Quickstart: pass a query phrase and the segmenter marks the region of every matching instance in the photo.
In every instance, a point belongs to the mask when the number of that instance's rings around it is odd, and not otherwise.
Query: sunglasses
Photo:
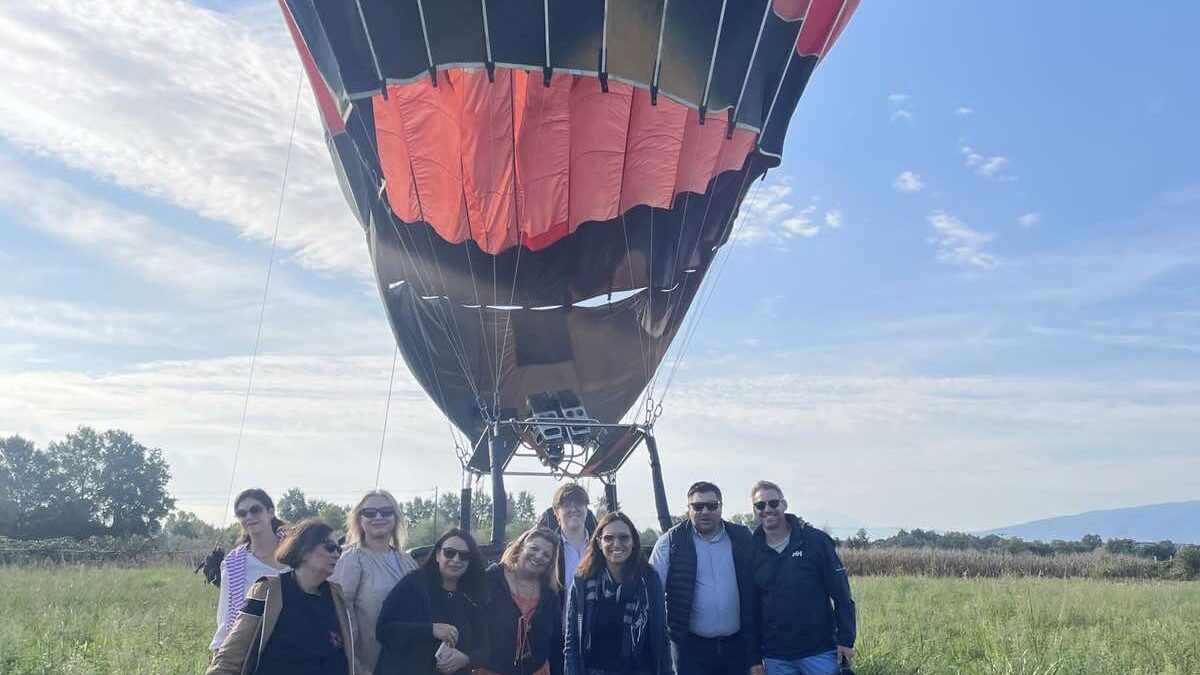
[[[710,511],[714,512],[720,509],[722,503],[718,501],[709,501],[707,502],[699,502],[689,503],[689,508],[693,511],[698,512]]]
[[[396,510],[390,507],[372,508],[368,507],[360,510],[360,515],[369,519],[373,519],[379,516],[386,518],[394,517]]]
[[[764,501],[757,501],[753,503],[754,508],[759,511],[762,511],[769,507],[773,509],[778,507],[783,500],[777,499],[771,499]]]
[[[632,540],[632,535],[625,533],[618,534],[604,534],[599,538],[605,543],[610,544],[614,542],[627,543]]]
[[[327,540],[321,545],[325,550],[330,553],[336,553],[340,554],[342,551],[342,547],[336,542],[331,540]]]
[[[239,519],[243,519],[249,516],[258,516],[265,510],[263,506],[257,504],[245,509],[235,509],[235,516]]]
[[[449,561],[457,558],[465,562],[468,562],[470,553],[469,550],[461,550],[450,547],[443,547],[440,550],[444,558]]]

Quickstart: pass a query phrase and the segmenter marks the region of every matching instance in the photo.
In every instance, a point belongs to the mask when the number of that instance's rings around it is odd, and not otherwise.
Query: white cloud
[[[767,243],[783,249],[795,237],[808,238],[818,235],[822,228],[814,219],[818,217],[816,204],[810,203],[800,208],[794,201],[794,190],[789,176],[783,176],[775,180],[753,189],[741,205],[735,227],[735,234],[741,241],[752,244]],[[832,228],[840,227],[843,219],[842,211],[831,209],[825,212],[823,219],[825,226]]]
[[[960,116],[968,116],[974,113],[973,108],[966,106],[961,106],[955,109],[954,114]]]
[[[956,527],[984,527],[1025,516],[1040,517],[1098,507],[1187,497],[1174,472],[1200,470],[1190,439],[1200,430],[1200,388],[1191,380],[1098,379],[1074,377],[928,377],[899,374],[835,375],[797,373],[794,368],[756,376],[713,376],[682,382],[664,403],[667,412],[659,424],[659,437],[676,439],[660,444],[664,466],[670,467],[668,490],[682,490],[704,472],[735,485],[752,483],[765,466],[781,466],[779,478],[800,514],[813,506],[836,506],[873,525]],[[699,446],[737,449],[726,453],[707,452],[705,466],[694,466],[693,450]],[[1153,454],[1142,454],[1147,428],[1160,430]],[[1138,455],[1137,479],[1131,485],[1127,456]],[[853,481],[811,479],[853,474]],[[801,462],[779,462],[780,457],[803,457]],[[796,362],[774,354],[775,363]]]
[[[903,93],[892,93],[887,98],[889,105],[892,109],[890,120],[894,122],[897,121],[913,122],[915,118],[913,110],[911,95]]]
[[[1036,212],[1029,212],[1019,216],[1017,220],[1018,225],[1022,228],[1028,229],[1033,227],[1039,223],[1041,219],[1041,214]]]
[[[126,210],[89,196],[58,179],[30,173],[19,168],[0,152],[0,213],[11,223],[20,224],[76,246],[85,257],[104,259],[118,269],[132,273],[152,285],[176,290],[194,299],[250,293],[262,286],[262,264],[233,256],[227,250],[176,230],[165,227],[142,214]]]
[[[912,171],[906,170],[899,174],[892,184],[894,188],[903,192],[916,192],[924,189],[925,185],[919,175]]]
[[[109,3],[50,0],[40,3],[5,3],[0,23],[0,138],[127,189],[166,201],[211,219],[231,223],[245,236],[269,240],[274,220],[300,68],[278,12],[247,12],[233,17],[171,0],[127,0]],[[288,181],[281,244],[307,266],[368,275],[363,237],[338,189],[310,93],[304,84]]]
[[[937,256],[939,260],[955,265],[972,267],[985,270],[991,270],[999,264],[998,258],[983,249],[995,237],[973,229],[951,214],[939,210],[931,212],[926,219],[934,229],[936,234],[928,240],[937,246],[938,250]]]
[[[960,145],[960,152],[963,156],[965,166],[973,169],[975,173],[985,178],[1002,181],[1012,181],[1017,180],[1018,176],[1004,171],[1005,167],[1011,163],[1007,157],[1000,155],[987,155],[979,152],[965,143]]]

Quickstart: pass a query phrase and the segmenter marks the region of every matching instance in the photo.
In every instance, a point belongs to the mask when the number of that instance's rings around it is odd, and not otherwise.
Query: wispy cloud
[[[898,121],[913,122],[915,119],[912,102],[912,98],[909,94],[903,93],[893,93],[888,95],[887,100],[891,110],[890,121]]]
[[[246,236],[265,240],[271,236],[300,69],[277,11],[229,15],[170,0],[104,3],[49,0],[38,3],[8,3],[0,27],[0,139],[121,187],[168,202],[211,219],[230,223]],[[309,267],[368,274],[363,237],[337,189],[314,106],[304,84],[289,176],[281,243]]]
[[[789,370],[754,376],[709,376],[684,382],[665,404],[667,412],[659,426],[682,443],[665,445],[664,465],[686,464],[690,439],[740,448],[733,454],[710,453],[708,469],[734,484],[753,482],[760,467],[778,459],[778,452],[804,452],[803,467],[786,468],[778,479],[801,492],[793,498],[802,514],[807,504],[855,504],[853,515],[867,522],[910,526],[929,519],[922,512],[945,514],[935,526],[963,527],[992,525],[1020,512],[1035,516],[1096,507],[1098,494],[1114,500],[1181,498],[1185,494],[1173,472],[1200,470],[1190,439],[1200,430],[1200,388],[1188,380],[1119,379],[1113,380],[1073,377],[933,377],[898,374],[876,375],[805,374]],[[1139,459],[1138,488],[1133,490],[1120,466],[1129,452],[1141,452],[1147,428],[1162,430],[1153,452]],[[840,475],[847,470],[856,473],[853,485],[810,478]],[[888,484],[887,495],[906,494],[903,506],[879,494],[880,483]],[[684,469],[677,481],[698,480],[700,471]],[[937,485],[936,494],[924,497],[928,485]],[[1013,437],[1013,428],[1029,430],[1022,437]]]
[[[980,232],[972,228],[956,217],[944,211],[939,210],[931,212],[926,219],[936,232],[929,240],[938,248],[937,258],[950,264],[986,270],[994,269],[999,263],[999,259],[983,249],[993,239],[993,235]]]
[[[1018,226],[1025,229],[1031,228],[1038,224],[1041,220],[1041,214],[1037,212],[1029,212],[1019,216],[1017,220]]]
[[[924,189],[925,185],[920,176],[913,171],[905,170],[899,174],[893,182],[893,187],[898,190],[904,192],[916,192]]]
[[[965,166],[974,170],[976,174],[986,178],[1001,181],[1013,181],[1018,179],[1017,175],[1008,172],[1004,169],[1010,164],[1010,160],[1002,155],[989,155],[979,152],[967,144],[961,143],[959,149],[964,159]]]
[[[973,108],[966,106],[961,106],[955,109],[954,114],[960,116],[968,116],[974,113]]]
[[[742,241],[748,243],[767,243],[783,249],[795,238],[809,238],[821,233],[822,223],[829,228],[840,228],[845,220],[841,209],[820,210],[815,203],[815,198],[803,206],[798,205],[790,177],[784,176],[751,191],[741,205],[735,229],[736,236]]]

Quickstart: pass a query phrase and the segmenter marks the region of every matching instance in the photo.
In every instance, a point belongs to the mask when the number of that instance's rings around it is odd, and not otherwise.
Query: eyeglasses
[[[328,540],[321,545],[325,550],[330,553],[342,553],[342,548],[336,541]]]
[[[769,499],[771,500],[757,501],[753,503],[754,508],[759,511],[762,511],[769,507],[773,509],[778,507],[783,500],[778,499]]]
[[[367,507],[360,510],[360,515],[369,519],[373,519],[378,516],[386,518],[394,517],[396,510],[390,507],[374,508]]]
[[[238,519],[243,519],[249,516],[258,516],[265,510],[263,506],[256,504],[246,509],[235,509],[235,514]]]
[[[440,550],[444,558],[449,561],[457,558],[465,562],[468,562],[469,550],[461,550],[443,546]]]
[[[689,508],[693,511],[698,512],[710,511],[715,512],[721,508],[721,502],[717,501],[708,501],[706,502],[699,502],[689,503]]]
[[[632,540],[632,536],[627,533],[621,533],[619,534],[605,534],[600,537],[603,542],[607,544],[610,544],[614,542],[628,543]]]

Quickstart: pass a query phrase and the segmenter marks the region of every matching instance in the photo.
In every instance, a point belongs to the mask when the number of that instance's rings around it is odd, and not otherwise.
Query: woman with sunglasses
[[[385,490],[374,490],[367,493],[350,512],[348,519],[347,547],[339,560],[332,578],[340,586],[352,618],[358,662],[357,675],[372,675],[379,656],[380,647],[375,636],[375,628],[384,600],[392,589],[407,575],[417,569],[418,565],[408,553],[402,550],[406,537],[406,528],[395,498]]]
[[[490,649],[487,662],[475,671],[475,675],[562,675],[562,610],[559,596],[556,561],[559,551],[560,535],[548,530],[535,528],[526,531],[506,547],[499,563],[490,567],[487,572],[490,600],[486,610]]]
[[[277,553],[279,560],[290,566],[292,570],[256,581],[249,591],[234,623],[206,671],[208,675],[353,675],[354,655],[349,616],[338,586],[328,581],[340,556],[340,548],[329,525],[313,518],[298,524],[280,543]]]
[[[237,546],[224,556],[220,564],[220,589],[217,613],[217,628],[209,646],[210,651],[216,651],[224,640],[236,618],[248,586],[259,578],[274,576],[289,569],[287,565],[278,560],[276,552],[279,541],[283,536],[286,523],[275,516],[275,504],[266,492],[258,488],[251,488],[240,492],[234,502],[235,513],[243,532]]]
[[[404,578],[387,596],[376,624],[376,636],[382,648],[374,673],[380,675],[469,675],[471,670],[486,663],[489,644],[484,612],[489,597],[482,557],[474,538],[467,532],[456,528],[449,530],[438,539],[420,569]]]
[[[574,584],[569,594],[565,632],[565,675],[671,675],[673,668],[666,625],[663,586],[658,576],[646,561],[636,526],[622,512],[608,513],[600,520],[578,567]]]

